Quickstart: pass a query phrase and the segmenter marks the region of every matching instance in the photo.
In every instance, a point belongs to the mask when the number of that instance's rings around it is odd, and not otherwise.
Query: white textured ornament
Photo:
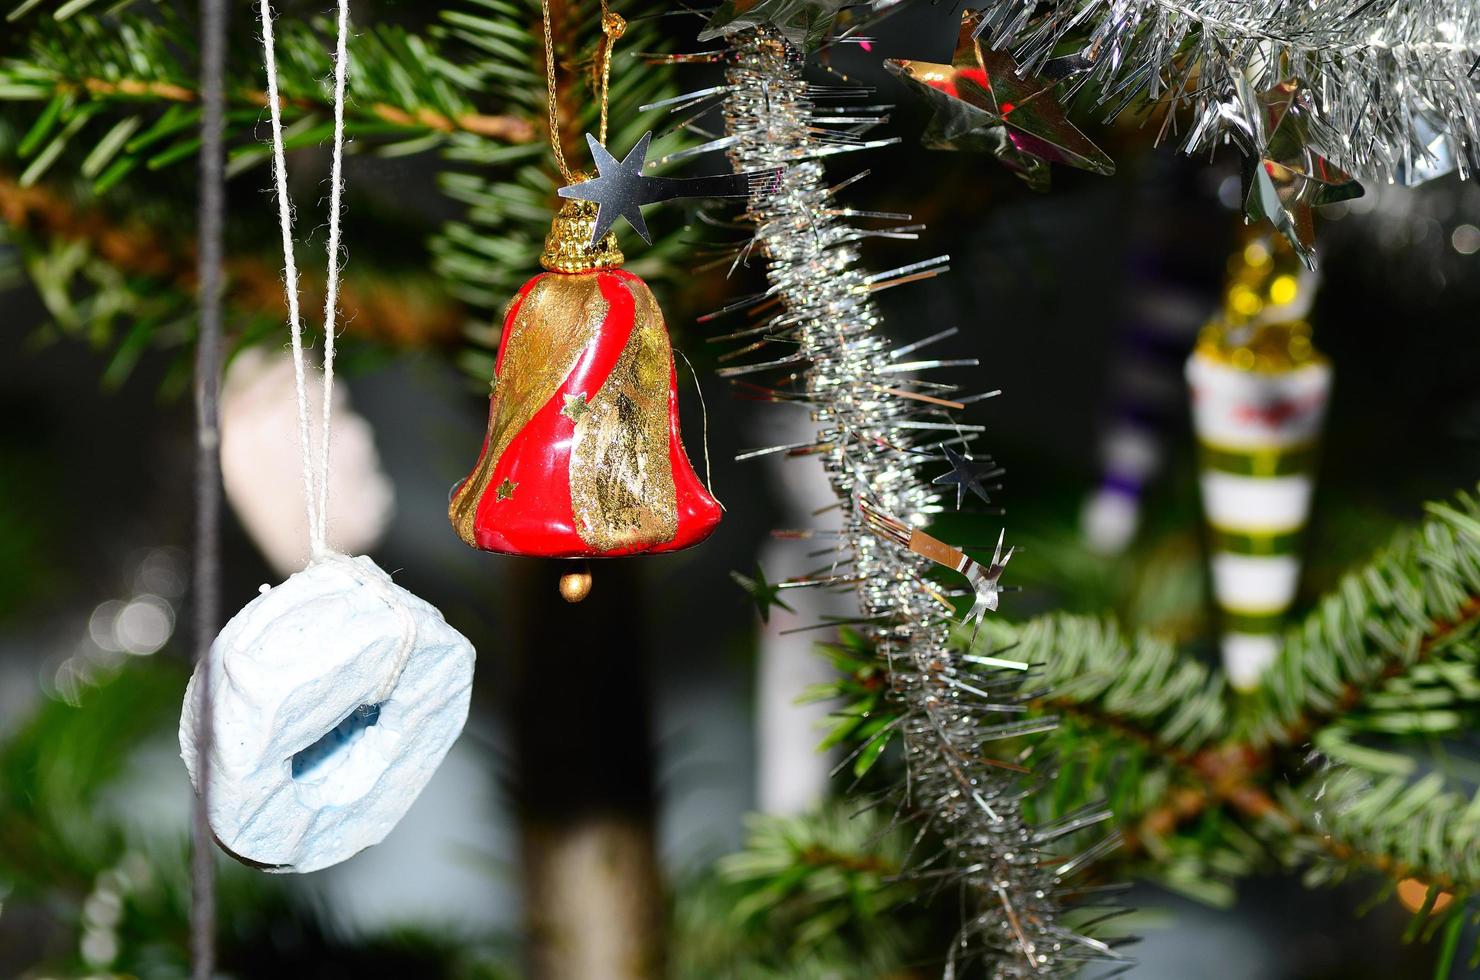
[[[335,864],[382,840],[408,810],[461,731],[468,711],[474,662],[474,648],[434,607],[397,585],[371,559],[330,554],[263,593],[230,620],[214,642],[209,660],[213,711],[208,808],[210,825],[219,843],[236,857],[275,872],[309,872]],[[182,757],[199,791],[196,695],[200,665],[187,690],[180,725]]]

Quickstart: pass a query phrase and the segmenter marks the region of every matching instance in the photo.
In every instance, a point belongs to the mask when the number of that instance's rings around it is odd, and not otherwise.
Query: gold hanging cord
[[[549,0],[541,0],[544,38],[549,138],[559,172],[568,184],[576,178],[565,158],[560,137],[556,74],[551,14]],[[601,0],[601,27],[603,35],[598,63],[600,72],[599,85],[600,115],[598,141],[604,146],[606,142],[608,123],[608,98],[611,57],[615,43],[625,31],[626,23],[622,17],[609,9],[607,0]]]

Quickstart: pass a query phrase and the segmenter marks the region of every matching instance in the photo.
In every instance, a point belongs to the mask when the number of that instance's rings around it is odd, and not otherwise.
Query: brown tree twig
[[[845,853],[822,845],[813,844],[799,851],[798,857],[802,864],[815,868],[835,868],[845,871],[879,875],[888,878],[902,873],[903,869],[897,862],[875,855],[857,855]]]
[[[352,104],[346,108],[401,126],[430,129],[446,133],[461,131],[492,139],[515,143],[531,142],[541,134],[533,122],[520,116],[505,114],[494,115],[475,113],[448,115],[429,108],[406,109],[381,102],[362,107]],[[95,97],[120,96],[195,104],[200,97],[196,91],[179,83],[134,79],[113,80],[89,78],[78,82],[62,82],[57,87],[59,91],[84,91]],[[235,103],[266,107],[268,94],[260,90],[240,89],[231,93],[231,100]],[[279,97],[283,106],[306,111],[320,107],[310,99]]]
[[[155,279],[187,295],[196,289],[196,246],[192,240],[174,240],[138,221],[116,221],[99,207],[79,206],[46,186],[23,187],[10,176],[0,172],[0,223],[41,238],[85,242],[93,253],[125,273]],[[448,346],[459,341],[466,310],[437,290],[405,282],[383,281],[373,276],[344,282],[340,291],[345,332],[398,347]],[[276,318],[282,316],[283,288],[277,269],[256,257],[239,257],[226,260],[226,302],[239,311]],[[311,302],[323,284],[306,283],[306,302]]]
[[[1301,821],[1287,812],[1263,786],[1275,766],[1274,747],[1304,744],[1317,729],[1356,708],[1366,693],[1428,658],[1443,640],[1480,620],[1480,596],[1470,597],[1453,621],[1436,621],[1427,633],[1412,661],[1392,660],[1367,684],[1348,683],[1330,710],[1306,712],[1292,722],[1268,745],[1235,742],[1212,746],[1190,755],[1164,742],[1156,734],[1081,704],[1059,700],[1046,703],[1045,708],[1108,728],[1171,761],[1187,785],[1173,790],[1165,803],[1146,812],[1134,826],[1123,831],[1126,853],[1146,848],[1148,840],[1159,840],[1213,807],[1225,804],[1250,819],[1274,821],[1293,834],[1302,830]],[[1386,855],[1366,853],[1327,834],[1312,834],[1308,836],[1338,861],[1361,863],[1382,874],[1398,879],[1416,877],[1443,890],[1453,891],[1457,885],[1451,874],[1413,867]]]
[[[1309,711],[1291,723],[1275,740],[1282,744],[1297,745],[1307,741],[1314,731],[1355,708],[1370,687],[1376,687],[1397,676],[1414,664],[1424,661],[1436,649],[1439,644],[1457,631],[1475,625],[1480,619],[1480,596],[1472,596],[1462,606],[1454,621],[1436,621],[1425,635],[1415,656],[1411,662],[1392,659],[1368,685],[1348,684],[1330,709],[1323,711]]]

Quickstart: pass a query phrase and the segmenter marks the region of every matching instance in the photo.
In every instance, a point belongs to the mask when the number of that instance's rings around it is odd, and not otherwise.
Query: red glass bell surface
[[[612,234],[589,246],[596,207],[585,202],[566,202],[553,228],[540,262],[549,270],[526,282],[508,311],[496,363],[487,433],[478,463],[450,501],[449,516],[460,537],[472,547],[505,554],[548,557],[612,557],[679,550],[704,540],[718,524],[722,510],[696,475],[680,439],[675,371],[670,340],[657,302],[642,279],[617,267],[623,259]]]

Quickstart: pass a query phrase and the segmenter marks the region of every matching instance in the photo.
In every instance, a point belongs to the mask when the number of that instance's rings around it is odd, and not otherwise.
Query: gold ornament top
[[[1257,326],[1229,326],[1215,322],[1204,328],[1197,344],[1197,354],[1238,369],[1263,374],[1282,374],[1310,364],[1323,362],[1326,358],[1312,345],[1310,325],[1306,321],[1297,320]]]
[[[1307,365],[1326,360],[1312,345],[1310,324],[1303,318],[1312,303],[1316,282],[1302,266],[1298,254],[1282,236],[1263,230],[1247,229],[1240,237],[1239,247],[1229,260],[1223,307],[1219,314],[1202,329],[1197,345],[1197,355],[1243,371],[1271,375],[1287,373]]]
[[[552,228],[545,241],[540,260],[541,267],[554,272],[578,273],[622,266],[625,257],[620,249],[614,232],[609,232],[592,246],[591,241],[598,212],[597,203],[573,199],[563,199],[564,203],[552,222]],[[578,183],[589,178],[585,175],[577,175],[573,183]]]
[[[1223,307],[1223,319],[1232,325],[1298,317],[1310,307],[1314,285],[1306,274],[1299,256],[1282,236],[1250,231],[1242,236],[1242,245],[1230,260]]]

